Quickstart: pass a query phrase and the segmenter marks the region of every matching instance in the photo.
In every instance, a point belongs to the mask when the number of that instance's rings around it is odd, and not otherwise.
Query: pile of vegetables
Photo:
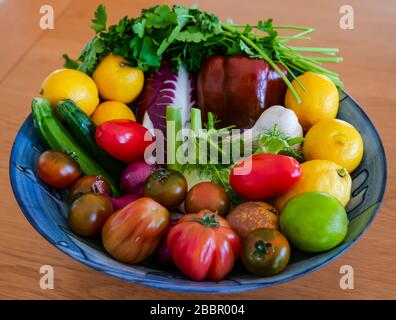
[[[218,16],[190,7],[161,5],[142,10],[141,17],[122,19],[118,24],[107,27],[107,14],[104,6],[100,4],[91,23],[96,34],[85,46],[77,60],[65,55],[65,69],[53,71],[43,82],[40,96],[32,100],[32,112],[37,129],[49,147],[37,161],[37,174],[42,181],[55,188],[69,188],[69,224],[72,231],[83,237],[101,237],[105,250],[115,259],[132,265],[150,259],[165,268],[176,268],[193,280],[220,280],[232,271],[235,261],[240,258],[247,270],[259,276],[273,276],[286,268],[294,248],[311,252],[321,252],[339,245],[346,235],[348,222],[345,209],[351,190],[351,173],[359,164],[363,155],[363,142],[357,130],[345,122],[335,119],[339,107],[338,90],[342,85],[337,74],[323,67],[322,62],[338,62],[337,49],[287,46],[289,40],[307,40],[312,28],[273,25],[271,18],[253,25],[219,21]],[[279,30],[293,30],[295,34],[282,36]]]

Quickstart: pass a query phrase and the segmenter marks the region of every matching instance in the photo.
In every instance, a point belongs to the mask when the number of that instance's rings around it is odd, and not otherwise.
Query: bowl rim
[[[316,264],[309,268],[281,279],[263,283],[257,283],[235,284],[235,286],[220,287],[216,289],[215,286],[208,288],[186,284],[172,284],[172,282],[167,282],[166,279],[159,281],[134,276],[127,279],[121,275],[117,275],[101,268],[101,265],[71,254],[64,248],[56,244],[47,234],[44,229],[33,220],[25,204],[20,195],[17,191],[15,177],[13,173],[15,169],[11,166],[14,155],[14,149],[16,146],[16,138],[20,133],[21,130],[31,116],[30,113],[16,133],[9,157],[9,176],[10,182],[14,196],[22,212],[27,220],[38,233],[56,248],[76,261],[118,279],[158,289],[180,292],[203,293],[209,293],[213,294],[224,293],[233,293],[263,288],[281,284],[299,278],[323,267],[324,267],[343,254],[355,244],[367,230],[373,222],[379,211],[382,205],[386,191],[388,170],[386,155],[382,140],[376,128],[371,120],[352,96],[342,89],[341,91],[346,95],[340,99],[340,103],[346,99],[350,99],[356,108],[370,125],[379,143],[379,147],[383,155],[384,169],[384,179],[381,186],[381,196],[379,200],[371,205],[376,207],[372,215],[360,233],[350,242],[336,254],[327,259]],[[190,280],[191,284],[200,283]]]

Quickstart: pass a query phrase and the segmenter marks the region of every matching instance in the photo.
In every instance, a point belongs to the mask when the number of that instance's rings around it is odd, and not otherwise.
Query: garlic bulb
[[[259,135],[264,132],[270,130],[277,124],[280,131],[284,134],[290,137],[303,137],[303,130],[294,111],[279,105],[275,105],[265,110],[257,120],[253,127],[250,129],[252,133],[253,141],[256,141]],[[299,145],[294,146],[299,149],[300,145]]]

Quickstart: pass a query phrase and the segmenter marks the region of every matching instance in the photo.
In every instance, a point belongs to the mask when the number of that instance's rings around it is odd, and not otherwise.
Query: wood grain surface
[[[216,13],[223,19],[232,17],[235,22],[250,22],[273,17],[277,24],[305,25],[317,28],[311,45],[339,47],[345,62],[334,67],[341,75],[346,89],[363,107],[376,126],[384,142],[388,161],[388,183],[384,203],[377,217],[369,229],[359,241],[341,257],[322,269],[296,280],[274,287],[234,294],[209,295],[180,293],[154,289],[121,281],[89,268],[73,260],[53,247],[30,226],[15,201],[8,178],[9,155],[17,130],[29,113],[31,99],[38,94],[40,84],[46,75],[62,65],[61,55],[66,52],[73,56],[77,56],[83,45],[92,35],[89,25],[94,11],[99,3],[106,3],[111,24],[126,15],[137,16],[141,8],[157,4],[161,1],[125,0],[100,1],[92,0],[2,0],[0,4],[0,106],[1,110],[0,127],[0,179],[3,190],[0,194],[0,298],[7,299],[226,299],[396,299],[396,175],[395,156],[396,148],[394,144],[396,124],[396,69],[395,65],[396,49],[396,0],[336,0],[332,1],[304,0],[271,1],[267,0],[198,0],[177,2],[188,5],[198,3],[200,8]],[[55,270],[55,289],[45,291],[39,287],[40,265],[51,264]],[[40,5],[51,4],[55,11],[55,30],[43,30],[39,28]],[[340,8],[343,4],[353,5],[356,25],[352,31],[339,29]],[[339,270],[342,265],[351,265],[354,269],[355,281],[353,290],[342,290],[339,285],[340,275]]]

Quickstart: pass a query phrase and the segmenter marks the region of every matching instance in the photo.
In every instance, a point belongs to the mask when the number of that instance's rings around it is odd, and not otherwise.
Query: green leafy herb
[[[107,16],[107,14],[106,9],[104,5],[100,4],[95,12],[95,17],[92,21],[92,23],[91,28],[98,33],[99,32],[106,30]]]
[[[79,66],[79,70],[89,74],[92,74],[95,69],[100,58],[102,53],[104,53],[106,49],[105,43],[98,37],[94,37],[87,43],[82,52],[78,60],[84,62]]]
[[[297,150],[293,148],[294,145],[302,143],[304,141],[304,137],[290,137],[282,133],[279,129],[277,123],[273,128],[264,133],[259,136],[258,143],[258,147],[255,154],[267,153],[276,154],[282,154],[292,156],[302,163],[303,159],[301,150]]]
[[[342,61],[342,58],[333,56],[339,51],[335,48],[323,48],[288,46],[287,42],[293,40],[305,40],[315,29],[296,26],[276,26],[271,19],[260,21],[255,25],[249,24],[235,24],[230,20],[222,23],[217,16],[203,11],[198,10],[196,6],[190,8],[176,5],[171,8],[167,5],[160,5],[141,10],[141,15],[136,18],[123,17],[118,24],[106,28],[107,14],[104,6],[100,5],[95,13],[95,17],[92,21],[92,27],[97,33],[84,48],[78,59],[81,64],[78,69],[91,75],[97,65],[107,54],[112,53],[124,56],[131,66],[136,66],[145,71],[153,71],[158,69],[163,59],[170,59],[175,69],[181,63],[191,72],[197,72],[206,58],[213,55],[245,55],[251,58],[257,58],[265,60],[278,72],[299,102],[300,98],[288,79],[280,70],[278,65],[284,65],[289,72],[301,72],[312,71],[326,75],[338,86],[342,88],[342,84],[337,74],[323,67],[324,62],[336,63]],[[296,33],[286,36],[278,35],[280,30],[288,30]],[[71,64],[72,58],[65,59],[65,65],[76,67],[76,64]]]
[[[78,69],[80,65],[81,64],[77,61],[72,59],[66,54],[64,54],[63,57],[65,61],[64,63],[64,67],[68,69]]]

